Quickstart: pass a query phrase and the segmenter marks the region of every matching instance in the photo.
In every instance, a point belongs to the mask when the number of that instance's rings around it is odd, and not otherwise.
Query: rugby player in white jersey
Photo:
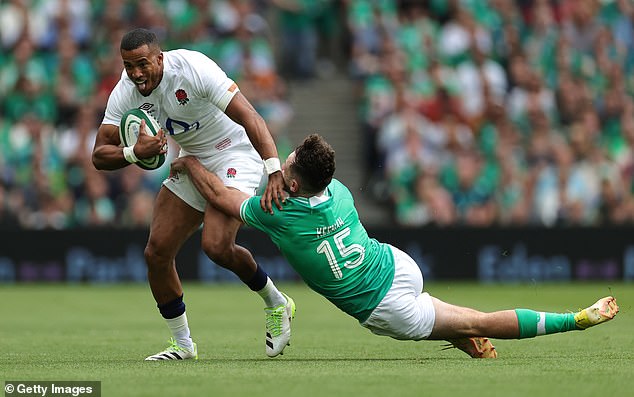
[[[271,211],[273,206],[279,206],[284,184],[275,143],[264,121],[234,83],[213,61],[201,53],[182,49],[162,52],[154,32],[144,29],[135,29],[125,34],[121,41],[120,51],[125,70],[109,98],[103,121],[98,130],[92,157],[95,168],[102,170],[114,170],[165,152],[167,133],[181,146],[180,156],[191,155],[200,159],[206,169],[216,174],[227,187],[250,196],[255,194],[266,169],[268,181],[261,203],[264,210]],[[241,223],[206,203],[187,176],[183,175],[166,179],[156,198],[145,256],[148,268],[148,281],[160,312],[172,333],[169,347],[145,360],[176,360],[197,358],[197,347],[191,337],[183,300],[183,289],[176,269],[175,258],[182,245],[202,224],[202,249],[215,263],[232,271],[264,300],[266,317],[266,354],[272,357],[282,353],[290,338],[290,322],[295,310],[294,301],[278,290],[264,271],[257,264],[249,251],[234,242]],[[142,108],[158,120],[163,129],[155,136],[140,133],[136,144],[127,148],[121,146],[118,126],[123,114],[131,108]]]
[[[619,310],[614,297],[603,297],[593,305],[576,313],[547,313],[524,309],[506,310],[488,313],[446,303],[423,292],[423,278],[419,267],[410,256],[395,247],[370,238],[359,220],[352,196],[347,188],[333,177],[335,169],[334,149],[318,135],[311,135],[290,155],[282,167],[288,197],[283,202],[283,210],[274,209],[273,216],[260,208],[258,197],[251,197],[241,192],[227,189],[216,176],[208,172],[195,157],[183,157],[173,162],[171,172],[179,175],[188,174],[196,187],[209,202],[226,213],[267,234],[310,288],[322,295],[343,311],[357,319],[361,325],[375,333],[401,340],[444,340],[475,358],[495,358],[498,354],[488,337],[501,338],[526,338],[559,332],[585,329],[612,319]]]

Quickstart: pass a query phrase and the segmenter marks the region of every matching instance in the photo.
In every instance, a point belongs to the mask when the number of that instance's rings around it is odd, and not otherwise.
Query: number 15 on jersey
[[[350,235],[350,228],[348,227],[333,235],[332,238],[324,239],[319,245],[316,250],[318,254],[324,254],[326,257],[331,270],[335,278],[340,280],[343,276],[340,264],[341,262],[346,269],[353,269],[358,266],[363,262],[365,254],[365,250],[363,246],[355,243],[348,245],[345,244],[344,239]],[[332,245],[330,241],[332,239],[337,250],[337,254],[333,249]],[[357,254],[357,257],[353,260],[347,260],[345,259]]]

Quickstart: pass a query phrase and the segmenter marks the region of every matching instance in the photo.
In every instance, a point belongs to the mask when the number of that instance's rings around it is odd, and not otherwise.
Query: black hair
[[[316,134],[311,134],[295,150],[295,160],[290,166],[291,170],[300,181],[300,188],[304,193],[313,194],[323,191],[330,183],[333,177],[336,168],[335,159],[335,151],[322,137]]]
[[[128,32],[122,37],[120,47],[121,50],[129,51],[134,50],[144,45],[149,45],[147,47],[158,46],[158,39],[155,33],[147,29],[142,28],[138,28]]]

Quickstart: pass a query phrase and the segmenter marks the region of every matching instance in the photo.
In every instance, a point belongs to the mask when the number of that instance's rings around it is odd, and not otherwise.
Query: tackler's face
[[[149,46],[145,44],[133,50],[121,50],[121,55],[126,72],[128,76],[132,81],[141,95],[146,96],[150,95],[154,89],[158,86],[162,78],[163,72],[163,55],[159,48],[154,46]]]
[[[291,186],[295,184],[296,185],[295,179],[293,178],[290,170],[290,166],[295,160],[295,150],[289,154],[286,160],[281,167],[284,180],[285,184],[285,188],[287,192],[292,193]]]

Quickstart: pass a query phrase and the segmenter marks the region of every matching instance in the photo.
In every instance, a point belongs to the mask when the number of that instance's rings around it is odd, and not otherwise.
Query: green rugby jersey
[[[252,197],[242,204],[240,214],[244,223],[267,233],[288,261],[310,288],[322,295],[343,311],[351,315],[361,322],[365,321],[383,298],[391,286],[394,275],[394,260],[389,246],[369,237],[359,219],[351,193],[342,183],[333,179],[322,197],[303,198],[299,197],[287,198],[282,211],[274,207],[274,214],[265,213],[260,206],[260,196]]]

